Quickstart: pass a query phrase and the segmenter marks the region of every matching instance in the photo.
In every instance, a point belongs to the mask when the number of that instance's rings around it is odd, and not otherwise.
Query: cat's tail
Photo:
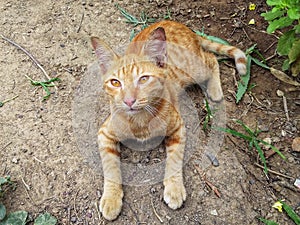
[[[217,53],[218,54],[225,55],[235,60],[236,67],[240,75],[245,75],[247,71],[247,66],[246,68],[247,60],[245,53],[241,50],[240,49],[233,46],[228,45],[224,45],[216,42],[211,41],[202,37],[201,38],[200,42],[202,47],[206,50]]]

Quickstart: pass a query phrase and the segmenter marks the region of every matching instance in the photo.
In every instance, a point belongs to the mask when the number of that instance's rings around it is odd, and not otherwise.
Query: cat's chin
[[[134,115],[135,115],[142,112],[144,110],[140,109],[130,109],[126,111],[126,114],[131,116]]]

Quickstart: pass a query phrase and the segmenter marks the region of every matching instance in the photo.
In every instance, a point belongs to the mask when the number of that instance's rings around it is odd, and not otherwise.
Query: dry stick
[[[282,97],[283,99],[283,103],[285,114],[288,122],[290,120],[287,106],[287,101],[285,96],[283,95]]]
[[[1,148],[1,152],[5,149],[11,144],[12,144],[12,141],[10,141],[10,142],[5,145],[5,146]]]
[[[289,179],[296,179],[290,176],[286,175],[285,175],[276,171],[269,169],[268,168],[268,172],[281,176]],[[264,169],[264,167],[257,163],[253,163],[258,167]]]
[[[81,20],[79,26],[77,30],[77,33],[79,33],[82,26],[83,21],[85,13],[84,15],[84,11],[82,14]]]
[[[76,204],[77,197],[79,193],[80,189],[78,189],[75,195],[74,200],[74,206],[73,204],[75,214],[77,218],[81,218],[78,216]]]
[[[153,210],[153,211],[155,215],[159,220],[162,224],[163,222],[162,218],[158,215],[158,214],[154,206],[152,198],[151,199],[151,203]]]
[[[30,186],[27,184],[23,178],[22,176],[21,179],[25,187],[28,191],[30,190]]]
[[[194,165],[196,169],[201,177],[201,179],[203,179],[208,186],[212,189],[217,196],[218,197],[220,198],[221,196],[220,192],[218,190],[211,182],[207,180],[205,175],[203,171],[198,167],[200,166]]]
[[[2,39],[8,42],[22,51],[31,59],[34,63],[43,73],[48,80],[50,80],[51,79],[45,70],[40,64],[33,56],[33,55],[29,53],[26,49],[21,46],[13,41],[7,38],[2,35],[0,35]],[[54,86],[57,91],[57,86],[53,83]]]
[[[244,30],[244,26],[242,29],[249,41],[252,41],[248,35],[245,29]]]
[[[99,220],[101,220],[101,215],[97,202],[94,203],[98,217]]]
[[[274,46],[274,44],[278,43],[276,42],[278,41],[271,43],[272,44],[268,46],[264,51],[265,54],[270,48]]]

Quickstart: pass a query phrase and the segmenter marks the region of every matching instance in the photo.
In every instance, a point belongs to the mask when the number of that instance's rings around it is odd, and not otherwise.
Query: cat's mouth
[[[129,115],[133,115],[138,113],[142,111],[142,108],[130,108],[126,111]]]

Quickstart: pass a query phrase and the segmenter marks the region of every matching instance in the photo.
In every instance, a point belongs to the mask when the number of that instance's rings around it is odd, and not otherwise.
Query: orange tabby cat
[[[239,73],[243,75],[246,71],[246,57],[242,51],[234,47],[211,42],[197,35],[184,25],[170,21],[161,21],[145,29],[135,37],[129,46],[124,56],[119,56],[112,51],[110,47],[96,37],[92,37],[92,44],[98,58],[103,82],[103,88],[110,98],[111,113],[100,129],[98,135],[98,140],[104,175],[104,190],[100,204],[100,209],[104,217],[108,220],[115,220],[121,211],[123,194],[120,166],[120,150],[119,143],[124,139],[132,138],[143,141],[158,136],[165,136],[165,143],[167,155],[164,182],[164,200],[170,208],[176,209],[181,207],[186,198],[186,191],[184,186],[182,169],[185,144],[186,139],[184,123],[179,112],[178,99],[179,90],[193,83],[197,83],[202,85],[211,104],[217,103],[223,100],[223,95],[220,82],[218,63],[215,56],[205,50],[211,51],[227,55],[234,58]]]

